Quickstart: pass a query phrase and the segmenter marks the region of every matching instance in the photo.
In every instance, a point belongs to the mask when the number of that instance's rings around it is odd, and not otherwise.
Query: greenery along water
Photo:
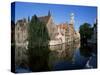
[[[25,48],[16,48],[16,60],[15,58],[16,62],[16,72],[28,72],[35,71],[33,72],[46,71],[61,70],[81,69],[94,68],[98,67],[97,66],[97,58],[96,58],[97,56],[96,49],[95,45],[83,46],[81,45],[80,47],[80,43],[68,43],[70,44],[65,44],[53,46],[47,47],[49,46],[43,47],[36,47],[29,50],[25,50]]]

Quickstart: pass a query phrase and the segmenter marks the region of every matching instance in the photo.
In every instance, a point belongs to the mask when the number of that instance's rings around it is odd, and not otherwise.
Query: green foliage
[[[29,68],[30,67],[32,71],[41,71],[48,70],[48,63],[49,51],[50,53],[48,46],[44,47],[42,46],[40,47],[36,46],[38,47],[30,48],[28,51],[28,56],[29,62],[28,60],[29,64]]]
[[[37,71],[46,70],[46,66],[48,57],[49,50],[48,45],[49,35],[48,37],[48,32],[46,26],[46,24],[45,24],[38,19],[36,15],[34,15],[30,21],[28,28],[28,42],[29,40],[28,49],[28,53],[29,65],[32,71]],[[47,45],[47,46],[44,46],[44,44]]]
[[[45,43],[46,44],[47,43],[49,38],[48,33],[46,26],[43,22],[40,22],[36,15],[34,15],[31,20],[28,28],[28,35],[29,33],[28,37],[29,43],[29,47],[38,46],[43,45]]]
[[[90,24],[86,23],[84,23],[84,24],[80,26],[80,32],[79,30],[81,37],[81,39],[85,38],[86,39],[90,39],[92,34],[93,34],[92,28]]]

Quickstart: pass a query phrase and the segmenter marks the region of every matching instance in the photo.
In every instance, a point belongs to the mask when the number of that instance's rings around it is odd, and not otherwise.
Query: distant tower
[[[74,24],[74,13],[71,13],[70,16],[70,24]]]
[[[28,15],[28,22],[30,22],[30,17]]]
[[[51,16],[50,9],[48,12],[48,16]]]

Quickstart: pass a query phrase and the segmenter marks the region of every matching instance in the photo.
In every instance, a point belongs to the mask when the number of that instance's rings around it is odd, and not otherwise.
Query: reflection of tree
[[[48,55],[49,51],[48,47],[40,47],[36,46],[38,47],[32,48],[29,50],[28,49],[28,54],[29,66],[32,71],[47,71],[48,69]]]
[[[93,49],[89,46],[82,46],[81,44],[80,50],[80,54],[85,57],[87,57],[91,56],[92,50]]]

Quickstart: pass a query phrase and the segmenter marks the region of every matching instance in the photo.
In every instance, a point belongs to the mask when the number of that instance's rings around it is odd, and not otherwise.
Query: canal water
[[[50,71],[67,70],[84,69],[98,68],[97,67],[97,49],[96,45],[90,45],[92,44],[83,46],[79,43],[81,42],[76,42],[78,43],[61,44],[61,45],[52,46],[40,47],[36,47],[29,50],[27,50],[24,48],[16,47],[15,54],[15,67],[16,65],[15,69],[17,73],[29,72],[33,72]]]

